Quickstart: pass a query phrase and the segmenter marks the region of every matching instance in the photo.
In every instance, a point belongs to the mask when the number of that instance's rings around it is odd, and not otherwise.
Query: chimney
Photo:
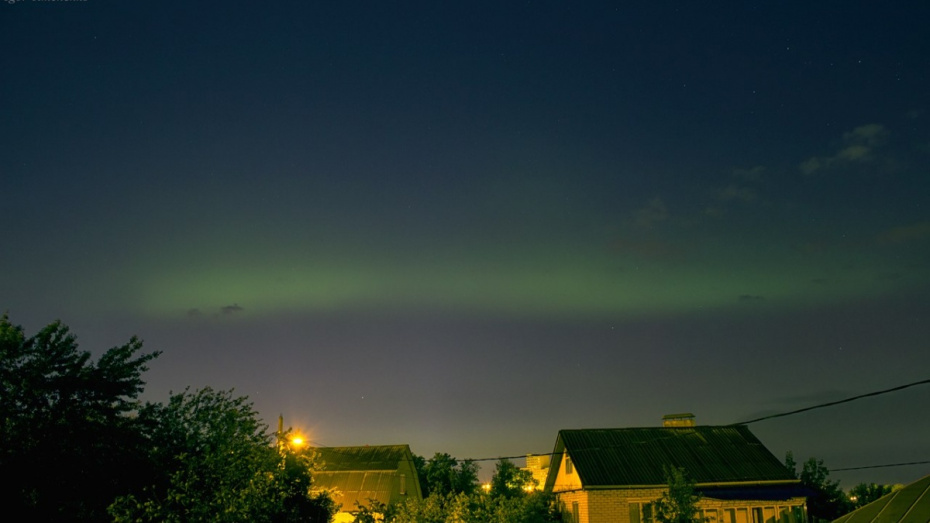
[[[668,414],[662,417],[663,427],[669,427],[673,428],[678,427],[695,427],[695,415],[691,413],[680,413],[676,414]]]

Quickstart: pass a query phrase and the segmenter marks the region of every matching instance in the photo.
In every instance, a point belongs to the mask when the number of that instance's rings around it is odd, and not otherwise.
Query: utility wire
[[[828,470],[831,472],[858,470],[880,468],[914,465],[926,464],[930,464],[930,459],[925,461],[919,461],[899,463],[887,464],[853,467],[830,469]]]
[[[890,388],[859,395],[836,401],[824,403],[787,412],[770,415],[731,424],[726,426],[746,425],[775,418],[784,417],[800,413],[854,401],[860,399],[894,392],[920,385],[930,384],[930,378]],[[459,459],[453,458],[457,462],[478,462],[520,459],[525,458],[529,455],[538,456],[550,455],[549,456],[561,455],[563,452],[546,452],[509,456]],[[929,460],[899,463],[830,469],[830,472],[834,472],[856,470],[926,464],[930,463]],[[317,442],[309,441],[319,448],[335,449],[339,447],[330,447]],[[579,449],[585,451],[597,449]],[[424,461],[433,461],[428,458]]]
[[[765,416],[749,420],[731,424],[731,426],[736,425],[745,425],[774,418],[783,417],[800,413],[812,410],[836,405],[849,402],[860,399],[884,394],[901,390],[918,385],[930,384],[930,379],[923,380],[879,391],[872,392],[855,396],[841,400],[820,404],[788,412]]]

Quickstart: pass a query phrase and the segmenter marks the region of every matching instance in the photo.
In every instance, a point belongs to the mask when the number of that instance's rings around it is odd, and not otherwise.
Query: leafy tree
[[[375,499],[369,499],[367,506],[357,501],[356,502],[356,512],[352,523],[377,523],[383,521],[393,521],[393,508],[382,502]]]
[[[789,450],[786,452],[785,463],[786,468],[789,470],[795,479],[798,479],[797,464],[793,456],[793,452]]]
[[[480,492],[469,495],[463,493],[446,495],[434,493],[422,500],[410,500],[394,508],[391,519],[385,519],[397,523],[443,523],[447,522],[466,523],[553,523],[561,521],[561,514],[556,505],[554,496],[537,490],[517,497],[496,497]]]
[[[437,453],[428,462],[421,457],[415,457],[414,465],[417,467],[418,475],[421,481],[421,486],[424,496],[434,493],[445,495],[462,493],[471,494],[477,491],[479,483],[477,473],[478,467],[474,462],[467,460],[460,462],[446,453]],[[416,458],[420,458],[419,465]]]
[[[495,472],[492,477],[490,493],[492,497],[497,497],[512,498],[524,495],[528,489],[536,486],[536,480],[532,477],[532,473],[527,470],[520,469],[509,460],[502,459],[497,463]]]
[[[287,446],[276,446],[245,397],[234,397],[230,391],[216,391],[206,388],[172,395],[166,405],[148,403],[139,411],[139,421],[144,425],[152,468],[158,472],[153,482],[142,494],[119,497],[110,508],[110,513],[116,522],[142,521],[175,522],[190,521],[241,522],[329,521],[334,506],[327,496],[310,496],[312,457],[306,450],[295,450]]]
[[[514,523],[547,523],[561,521],[561,512],[558,508],[553,494],[540,491],[532,491],[521,496],[509,498],[504,497],[496,498],[491,498],[490,517],[487,521]]]
[[[398,523],[445,523],[448,519],[448,514],[454,513],[457,500],[461,497],[469,498],[464,495],[456,496],[433,493],[421,500],[410,499],[392,508],[393,522]],[[472,520],[460,518],[452,521],[470,521]]]
[[[144,386],[141,376],[158,352],[142,354],[142,341],[134,337],[124,345],[109,349],[94,363],[89,352],[79,350],[75,336],[58,320],[31,337],[26,336],[22,327],[12,325],[5,313],[0,319],[0,438],[0,477],[16,479],[3,490],[2,499],[5,512],[19,514],[19,519],[35,521],[98,521],[106,518],[106,508],[115,496],[130,492],[141,486],[147,473],[136,419],[129,415],[137,406],[137,398]]]
[[[415,469],[423,497],[427,497],[429,495],[428,488],[428,482],[426,472],[426,468],[428,463],[425,457],[414,454],[412,458],[413,465]]]
[[[663,523],[684,523],[703,522],[698,504],[701,498],[700,494],[695,493],[695,481],[687,477],[683,468],[675,467],[667,467],[665,471],[668,487],[660,499],[656,501],[655,506],[656,519]]]
[[[472,486],[471,491],[463,489],[457,492],[441,492],[445,487],[436,488],[436,481],[432,492],[423,500],[409,500],[393,508],[391,521],[398,523],[443,523],[453,521],[459,523],[549,523],[561,521],[561,514],[556,505],[554,496],[540,491],[527,492],[526,487],[536,484],[530,472],[519,469],[510,460],[500,460],[491,482],[492,486],[489,493],[481,492],[477,487],[477,467],[467,461],[459,465],[458,476],[470,478],[464,483]],[[437,464],[435,471],[446,471],[438,476],[445,478],[455,462],[446,455],[437,455],[438,459],[431,460],[431,464]],[[455,481],[437,483],[443,485],[456,485]]]
[[[822,459],[810,458],[804,463],[800,474],[798,474],[792,453],[788,452],[786,456],[786,465],[800,480],[801,485],[810,491],[807,501],[809,519],[813,521],[820,519],[827,520],[833,520],[851,511],[852,506],[849,500],[840,487],[838,481],[832,481],[828,479],[829,471],[824,464]]]
[[[892,486],[888,485],[881,485],[873,483],[869,484],[865,483],[859,483],[850,490],[849,494],[849,498],[852,504],[852,509],[858,508],[877,500],[882,497],[892,492]]]

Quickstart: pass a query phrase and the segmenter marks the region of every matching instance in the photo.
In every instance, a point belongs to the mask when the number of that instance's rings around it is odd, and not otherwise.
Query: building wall
[[[582,488],[580,478],[570,461],[572,461],[566,454],[559,462],[555,481],[552,490],[554,492],[577,490]]]
[[[538,455],[528,454],[526,460],[526,466],[523,470],[529,471],[532,475],[533,479],[537,481],[536,488],[538,490],[542,490],[545,486],[546,477],[547,477],[551,460],[549,455]]]
[[[556,492],[563,513],[571,513],[576,507],[576,523],[652,523],[644,506],[654,502],[662,496],[664,489],[617,489],[577,490]],[[794,498],[784,501],[748,500],[721,500],[705,497],[698,504],[709,523],[803,523],[805,512],[805,498]],[[566,522],[572,522],[572,518],[566,518]]]

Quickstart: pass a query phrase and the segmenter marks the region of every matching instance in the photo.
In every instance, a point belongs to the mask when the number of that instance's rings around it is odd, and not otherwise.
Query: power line
[[[850,402],[860,399],[894,392],[920,385],[930,384],[930,379],[926,379],[878,391],[858,395],[840,400],[824,403],[787,412],[770,415],[731,424],[726,426],[745,425],[771,419],[788,416],[817,409]],[[525,458],[529,455],[538,456],[550,455],[549,456],[561,455],[563,452],[543,452],[517,455],[479,458],[453,459],[457,462],[478,462],[520,459]],[[893,467],[923,464],[929,464],[930,460],[926,461],[919,461],[899,463],[853,467],[830,469],[831,472]],[[310,441],[320,448],[335,448]],[[595,449],[580,449],[584,451],[597,450]],[[433,461],[426,457],[425,461]]]
[[[855,396],[841,400],[820,404],[788,412],[765,416],[746,421],[730,424],[733,425],[745,425],[774,418],[783,417],[800,413],[812,410],[836,405],[849,402],[860,399],[884,394],[901,390],[918,385],[930,384],[930,379],[923,380],[879,391],[872,392]]]
[[[930,459],[925,461],[918,461],[898,463],[853,467],[830,469],[828,470],[831,472],[858,470],[880,468],[904,466],[913,465],[930,464]]]

